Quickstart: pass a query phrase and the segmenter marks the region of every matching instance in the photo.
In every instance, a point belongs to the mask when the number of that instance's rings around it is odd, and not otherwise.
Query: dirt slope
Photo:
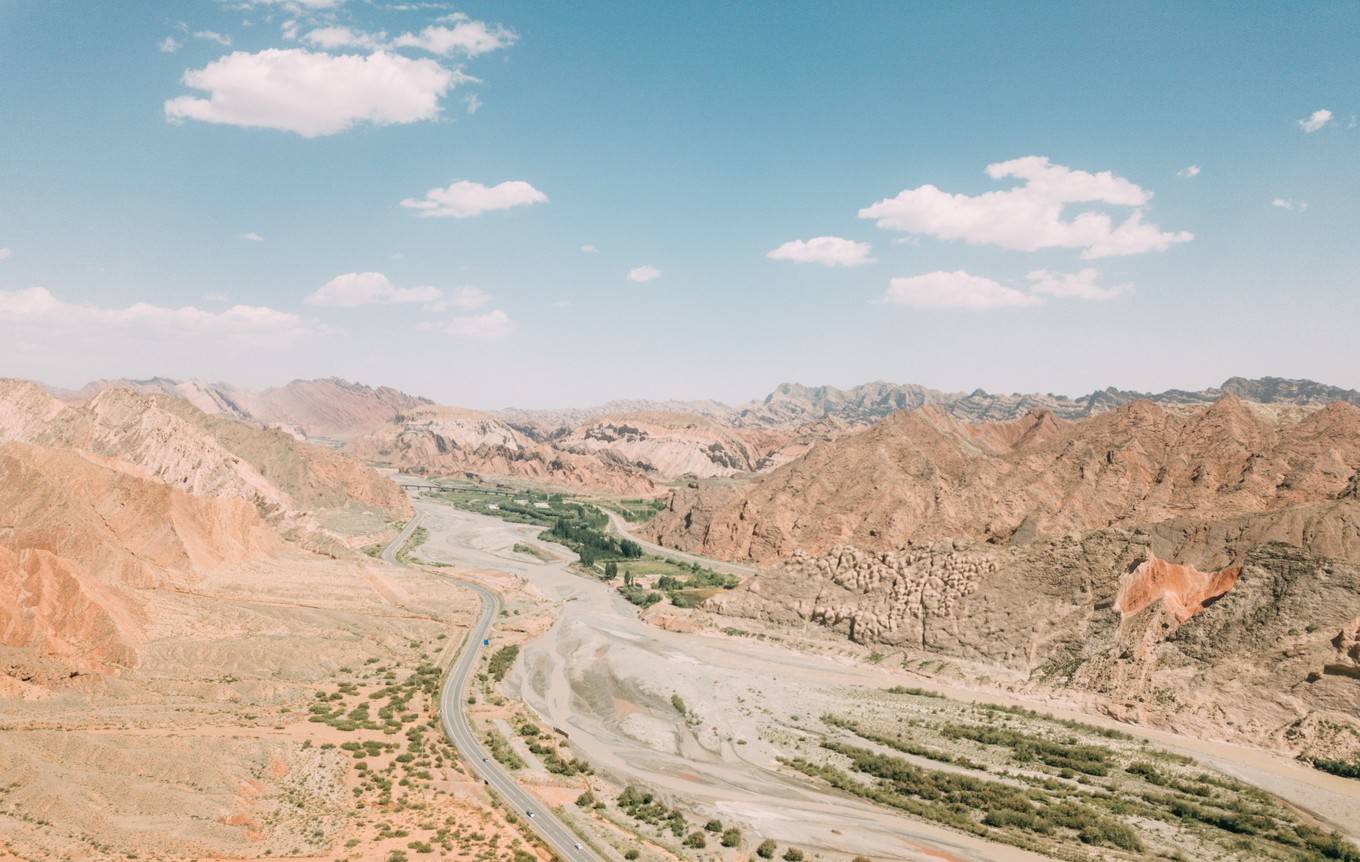
[[[0,443],[0,628],[0,644],[8,650],[11,675],[31,681],[65,671],[85,672],[113,665],[132,666],[146,615],[136,589],[187,587],[204,570],[278,553],[282,544],[247,500],[195,496],[81,453],[18,443]]]

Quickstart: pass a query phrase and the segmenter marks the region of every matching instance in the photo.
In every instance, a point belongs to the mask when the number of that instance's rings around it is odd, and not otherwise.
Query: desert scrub
[[[1060,769],[1068,769],[1094,776],[1108,775],[1113,751],[1105,747],[1078,743],[1074,737],[1061,741],[1055,741],[1001,727],[949,723],[942,728],[942,735],[952,739],[968,739],[985,745],[1002,746],[1012,749],[1012,758],[1020,764],[1036,760]]]
[[[518,645],[507,645],[494,652],[488,662],[488,673],[498,682],[502,681],[519,654],[519,649]]]
[[[494,759],[509,769],[515,770],[524,768],[525,764],[522,759],[518,756],[505,738],[494,730],[489,730],[486,735],[485,740],[487,747]]]

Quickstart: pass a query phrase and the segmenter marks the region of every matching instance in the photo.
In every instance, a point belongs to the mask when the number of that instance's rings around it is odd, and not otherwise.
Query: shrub
[[[684,839],[684,845],[691,848],[700,849],[706,847],[706,839],[702,831],[694,831]]]
[[[777,844],[772,840],[766,839],[757,847],[756,854],[763,859],[773,859],[777,848]]]

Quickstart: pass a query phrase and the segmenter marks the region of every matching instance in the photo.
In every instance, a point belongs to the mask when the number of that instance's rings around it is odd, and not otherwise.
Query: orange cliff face
[[[1232,566],[1211,572],[1203,572],[1192,566],[1171,563],[1152,555],[1132,572],[1118,594],[1115,605],[1125,619],[1132,616],[1158,601],[1162,602],[1163,608],[1181,624],[1233,588],[1241,572],[1241,566]]]

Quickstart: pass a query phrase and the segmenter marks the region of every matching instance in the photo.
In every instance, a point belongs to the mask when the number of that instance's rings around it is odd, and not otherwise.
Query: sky
[[[212,0],[94,4],[72,0],[0,0],[0,373],[68,386],[106,377],[196,378],[259,387],[331,374],[477,408],[582,406],[616,398],[750,400],[784,381],[845,386],[878,379],[949,389],[1080,394],[1108,386],[1147,391],[1212,386],[1233,375],[1303,377],[1360,389],[1360,3],[451,3],[396,0]]]

